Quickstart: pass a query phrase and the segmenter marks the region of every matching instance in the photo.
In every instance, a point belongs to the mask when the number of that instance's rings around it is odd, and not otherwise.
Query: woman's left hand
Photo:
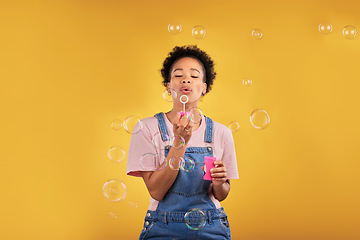
[[[216,160],[214,163],[215,167],[210,170],[212,178],[212,183],[217,186],[219,186],[225,183],[227,179],[227,168],[226,168],[221,160]]]

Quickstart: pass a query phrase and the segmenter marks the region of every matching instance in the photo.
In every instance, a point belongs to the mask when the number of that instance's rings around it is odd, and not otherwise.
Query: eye
[[[182,77],[182,75],[175,75],[175,77]]]
[[[192,78],[198,78],[198,76],[192,76]]]

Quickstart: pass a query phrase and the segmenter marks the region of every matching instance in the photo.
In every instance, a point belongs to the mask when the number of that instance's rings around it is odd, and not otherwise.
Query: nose
[[[182,83],[186,83],[186,80],[183,80]],[[187,80],[187,83],[190,83],[190,80]]]

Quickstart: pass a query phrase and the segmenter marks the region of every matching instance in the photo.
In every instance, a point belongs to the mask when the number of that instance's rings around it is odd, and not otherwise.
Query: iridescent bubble
[[[161,154],[146,153],[139,159],[140,165],[143,171],[151,171],[160,170],[166,167],[167,163],[166,158]]]
[[[347,39],[351,39],[355,38],[356,34],[357,36],[357,31],[355,27],[351,25],[346,25],[348,26],[345,26],[343,30],[343,34]]]
[[[118,179],[111,179],[104,184],[103,189],[103,193],[106,199],[107,199],[112,202],[116,202],[120,201],[126,197],[127,189],[126,185],[120,180]]]
[[[189,172],[193,170],[195,166],[195,161],[192,159],[188,157],[184,157],[182,161],[180,163],[180,169],[184,171]]]
[[[231,122],[228,127],[232,132],[235,132],[239,130],[240,128],[240,126],[238,122],[234,121],[235,122]]]
[[[115,212],[110,212],[109,215],[109,217],[113,219],[117,219],[118,218],[118,214]]]
[[[251,86],[252,84],[252,80],[250,79],[243,79],[243,85],[247,87]]]
[[[332,24],[328,22],[322,22],[324,23],[320,23],[318,29],[319,27],[319,31],[324,34],[327,34],[331,32],[333,28]]]
[[[204,27],[200,25],[196,25],[192,30],[192,35],[197,39],[201,39],[205,37],[206,33],[206,31]]]
[[[129,202],[129,207],[132,208],[137,208],[138,207],[138,203],[136,202]]]
[[[170,138],[168,134],[164,132],[156,132],[152,138],[152,142],[155,148],[155,149],[160,150],[164,150],[166,146],[171,146],[171,143]],[[166,138],[163,142],[162,138],[162,134]]]
[[[122,128],[122,121],[119,119],[114,119],[111,124],[111,128],[118,131],[119,130]]]
[[[169,167],[173,170],[179,170],[180,168],[180,166],[183,160],[183,158],[178,156],[176,156],[172,158],[169,161]]]
[[[197,208],[194,208],[187,211],[184,217],[185,223],[188,228],[192,230],[199,230],[205,226],[206,222],[206,215],[202,210]]]
[[[251,34],[253,39],[261,39],[263,36],[263,32],[259,29],[254,29]]]
[[[113,162],[118,163],[122,162],[125,158],[126,154],[124,149],[123,149],[119,146],[112,146],[108,151],[108,158]]]
[[[177,150],[182,149],[180,148],[184,147],[185,143],[185,141],[183,137],[179,136],[175,136],[171,138],[170,141],[170,146],[175,148]]]
[[[142,122],[138,117],[134,116],[128,116],[124,121],[124,129],[130,134],[135,134],[139,133],[142,129]]]
[[[163,97],[166,101],[171,102],[175,99],[176,99],[177,95],[176,91],[172,89],[168,89],[163,92]]]
[[[194,108],[189,109],[190,114],[189,119],[192,123],[196,124],[200,122],[202,120],[202,116],[204,115],[201,109],[196,107],[192,107]]]
[[[168,24],[168,31],[173,34],[177,34],[181,32],[182,28],[182,25],[178,22],[175,21]]]
[[[268,114],[265,110],[259,109],[257,109],[253,111],[250,116],[250,121],[253,127],[254,127],[257,129],[262,129],[266,128],[269,124],[270,122],[270,118]]]

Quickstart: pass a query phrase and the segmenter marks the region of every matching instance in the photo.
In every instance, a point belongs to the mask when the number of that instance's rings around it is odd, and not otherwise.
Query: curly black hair
[[[191,57],[196,59],[202,63],[204,67],[205,73],[204,81],[207,85],[206,94],[210,91],[217,73],[214,70],[214,63],[207,53],[198,48],[197,45],[186,45],[184,46],[175,46],[164,61],[161,71],[160,69],[163,80],[163,84],[166,88],[171,79],[170,75],[170,71],[174,63],[179,59],[185,57]]]

